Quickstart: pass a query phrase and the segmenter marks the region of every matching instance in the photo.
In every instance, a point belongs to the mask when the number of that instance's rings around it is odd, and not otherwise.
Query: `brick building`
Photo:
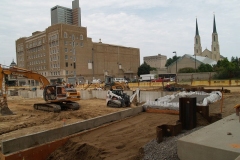
[[[104,79],[105,75],[110,75],[116,77],[121,77],[132,78],[137,75],[137,71],[140,64],[140,50],[136,48],[122,46],[102,43],[101,40],[98,42],[92,42],[91,38],[87,37],[87,28],[75,25],[61,24],[55,24],[42,31],[37,31],[31,34],[33,36],[19,38],[16,42],[16,54],[18,67],[24,68],[35,71],[43,75],[52,82],[56,81],[57,78],[61,78],[67,82],[71,79],[82,79],[90,81],[94,78]],[[28,81],[30,83],[36,83]]]

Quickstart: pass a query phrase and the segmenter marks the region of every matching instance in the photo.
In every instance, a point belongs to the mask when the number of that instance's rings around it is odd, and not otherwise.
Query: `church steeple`
[[[198,35],[199,35],[198,27],[197,18],[196,19],[196,32],[195,36]]]
[[[213,25],[212,42],[212,46],[211,47],[212,51],[212,55],[211,59],[213,59],[217,61],[220,60],[220,49],[219,45],[218,36],[216,28],[215,15],[214,14]]]
[[[214,14],[214,16],[213,29],[213,33],[217,33],[216,27],[215,16]]]
[[[194,39],[194,55],[200,56],[202,53],[201,41],[198,29],[197,17],[196,19],[196,33]]]

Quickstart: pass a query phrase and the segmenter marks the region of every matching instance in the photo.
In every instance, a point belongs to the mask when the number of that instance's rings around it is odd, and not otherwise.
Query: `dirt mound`
[[[100,156],[103,151],[104,150],[95,147],[86,143],[75,142],[71,140],[69,140],[66,144],[55,151],[46,159],[49,160],[86,160],[90,160],[88,159],[95,160],[101,160],[104,159],[100,157]]]

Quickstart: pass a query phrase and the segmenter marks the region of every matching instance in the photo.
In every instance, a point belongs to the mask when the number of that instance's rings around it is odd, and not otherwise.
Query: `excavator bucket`
[[[13,115],[13,113],[8,107],[7,103],[2,103],[0,107],[0,111],[1,115]]]

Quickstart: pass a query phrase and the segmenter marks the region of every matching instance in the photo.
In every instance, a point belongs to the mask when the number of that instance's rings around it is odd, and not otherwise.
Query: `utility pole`
[[[175,81],[177,84],[177,52],[176,51],[172,52],[175,53],[176,59],[176,72]]]

